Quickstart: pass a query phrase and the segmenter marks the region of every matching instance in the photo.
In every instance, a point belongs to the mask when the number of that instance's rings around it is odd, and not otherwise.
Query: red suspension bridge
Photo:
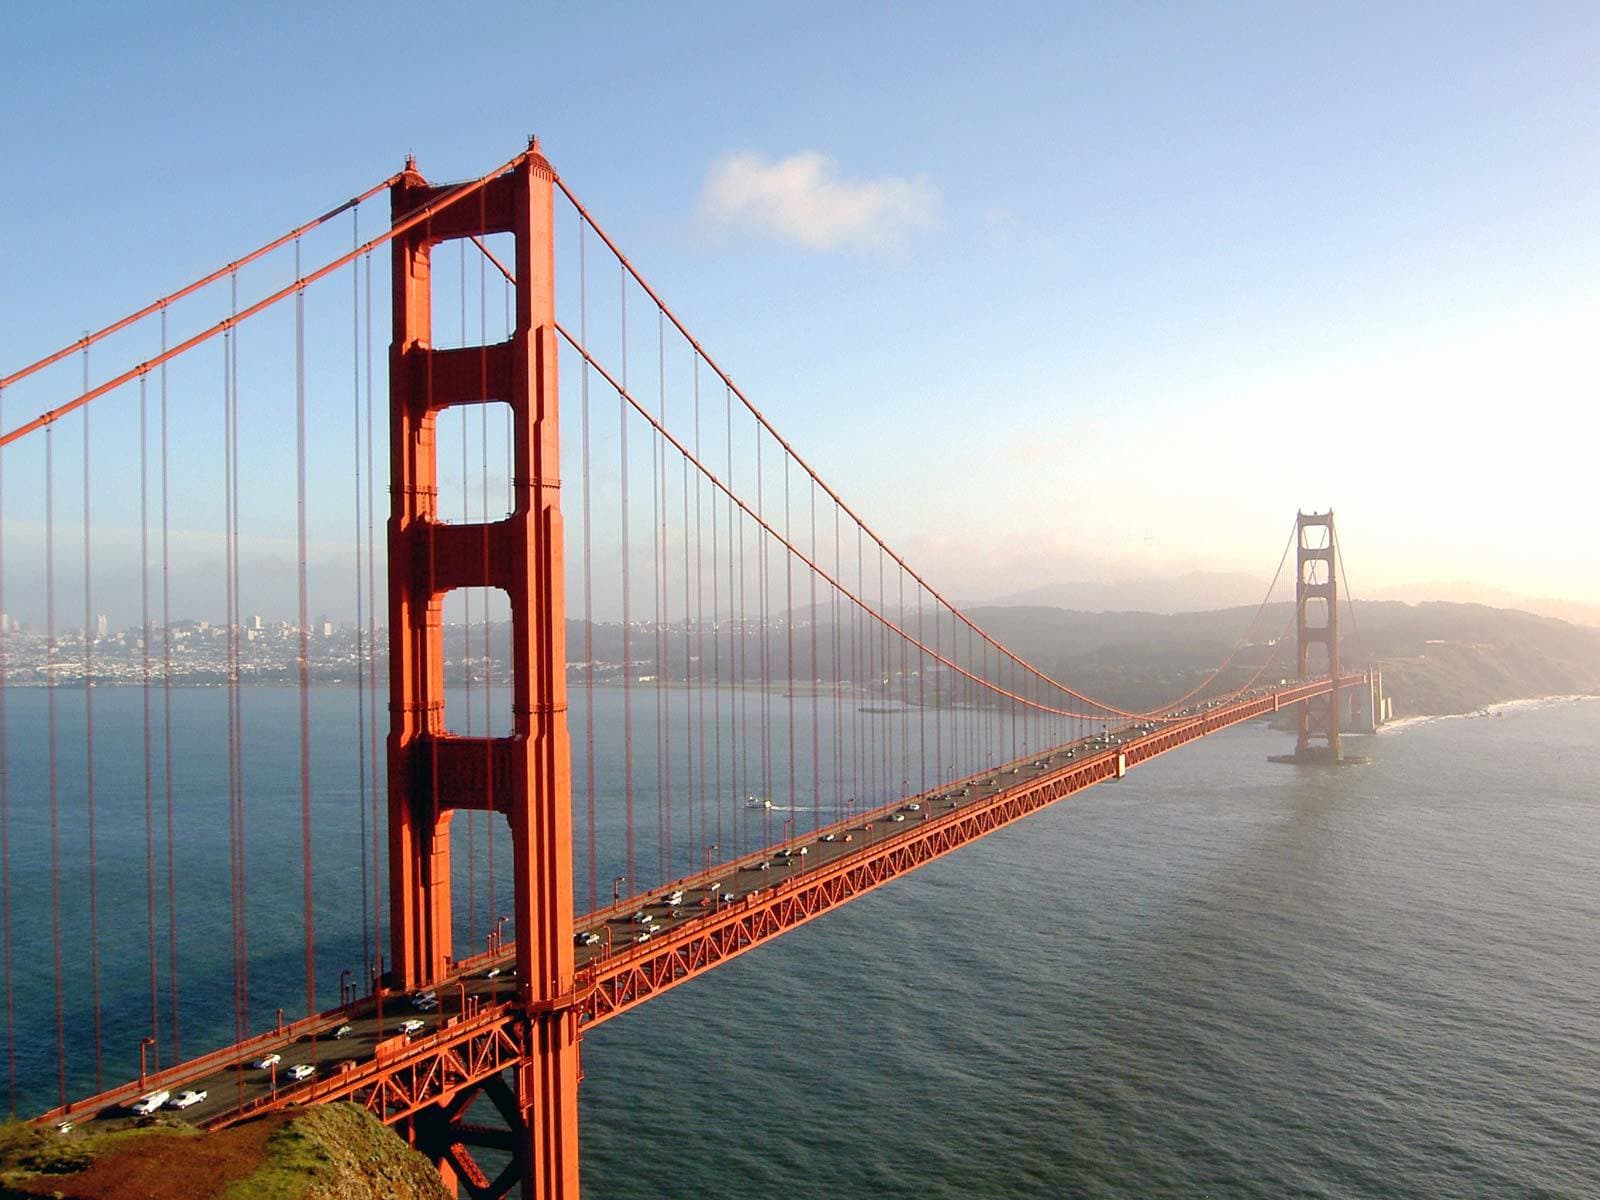
[[[1340,618],[1352,619],[1330,513],[1297,515],[1272,584],[1228,653],[1159,704],[1091,698],[982,630],[874,532],[734,384],[557,175],[535,143],[468,183],[430,185],[413,165],[283,236],[0,380],[0,845],[9,1103],[57,1124],[123,1116],[140,1096],[205,1093],[184,1112],[211,1128],[291,1105],[353,1100],[396,1128],[472,1196],[577,1196],[579,1045],[586,1030],[979,837],[1208,734],[1293,707],[1300,760],[1336,761],[1347,710],[1369,724],[1382,713],[1374,674],[1342,668]],[[387,421],[387,535],[376,533],[381,473],[374,437]],[[375,351],[385,264],[391,300],[386,358]]]

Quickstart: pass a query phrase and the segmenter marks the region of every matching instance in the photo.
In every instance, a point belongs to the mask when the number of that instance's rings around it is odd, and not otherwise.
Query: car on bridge
[[[305,1063],[300,1063],[289,1068],[287,1075],[290,1080],[296,1082],[304,1080],[315,1074],[315,1069],[312,1065]]]
[[[274,1067],[282,1061],[282,1056],[278,1053],[269,1053],[257,1059],[251,1064],[255,1069],[266,1070]]]
[[[397,1034],[409,1036],[422,1031],[425,1027],[425,1022],[419,1019],[413,1018],[401,1022],[396,1029]]]
[[[600,935],[593,931],[581,931],[575,935],[575,941],[578,946],[592,946],[600,943],[601,939]]]
[[[340,1026],[335,1030],[332,1036],[336,1040],[342,1039],[350,1035],[353,1031],[353,1026],[347,1023]]]
[[[170,1107],[179,1110],[186,1109],[205,1100],[209,1093],[205,1090],[186,1090],[170,1101]]]
[[[150,1115],[167,1103],[170,1098],[170,1091],[160,1090],[146,1094],[135,1101],[129,1106],[133,1112],[140,1115]]]

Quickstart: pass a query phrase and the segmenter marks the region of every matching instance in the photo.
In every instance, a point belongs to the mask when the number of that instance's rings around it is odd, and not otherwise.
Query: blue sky
[[[1595,448],[1600,302],[1600,11],[1591,5],[813,5],[477,4],[468,24],[451,5],[10,5],[0,17],[8,64],[0,85],[6,243],[0,253],[0,363],[6,371],[235,255],[397,168],[409,150],[434,179],[477,175],[539,132],[556,167],[775,424],[914,562],[956,595],[979,600],[1052,580],[1133,578],[1201,568],[1269,574],[1295,507],[1338,509],[1356,591],[1467,580],[1517,592],[1600,602],[1600,568],[1586,509]]]

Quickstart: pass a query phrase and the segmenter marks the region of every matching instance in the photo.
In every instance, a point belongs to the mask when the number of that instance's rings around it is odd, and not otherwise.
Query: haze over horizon
[[[1091,579],[1114,593],[1196,572],[1267,579],[1296,508],[1335,508],[1356,596],[1529,597],[1600,604],[1600,573],[1583,488],[1600,433],[1596,95],[1600,18],[1590,6],[1357,5],[1331,12],[1155,7],[1140,14],[1017,4],[1006,21],[956,5],[895,10],[824,4],[802,14],[726,13],[713,24],[636,4],[570,13],[491,4],[414,65],[414,31],[437,16],[425,5],[309,11],[287,39],[278,13],[176,3],[159,22],[135,10],[67,5],[8,14],[9,41],[29,48],[0,84],[7,122],[9,240],[0,308],[7,371],[150,299],[395,169],[408,149],[434,179],[474,176],[539,132],[552,161],[783,433],[911,564],[948,595],[976,603]],[[353,607],[342,441],[312,466],[312,609],[345,615]],[[246,526],[247,608],[288,611],[290,547]],[[20,614],[39,590],[25,521],[8,536],[8,607]],[[181,511],[176,542],[214,553],[219,516],[198,505]],[[64,397],[19,387],[5,397],[6,427]],[[344,404],[344,367],[311,376],[312,403]],[[114,581],[134,543],[109,530],[98,568]],[[277,479],[246,461],[246,504],[271,501]],[[427,85],[471,70],[470,93]],[[67,55],[78,85],[59,86]],[[108,607],[127,591],[103,582]]]

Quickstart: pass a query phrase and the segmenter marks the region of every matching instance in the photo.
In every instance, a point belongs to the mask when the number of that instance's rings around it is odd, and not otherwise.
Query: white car
[[[921,804],[916,802],[911,802],[905,806],[907,811],[916,812],[921,810]]]
[[[838,835],[834,833],[828,833],[823,835],[822,836],[821,841],[830,843],[838,840]]]
[[[762,871],[767,871],[771,869],[772,865],[771,861],[763,859],[756,865],[756,869]]]
[[[290,1067],[287,1073],[289,1080],[297,1082],[309,1078],[315,1074],[315,1069],[311,1064],[301,1063]]]
[[[170,1091],[161,1090],[146,1094],[138,1099],[130,1106],[132,1111],[140,1115],[149,1115],[163,1106],[170,1098]]]
[[[397,1027],[396,1033],[403,1035],[411,1035],[421,1031],[425,1028],[425,1024],[422,1020],[413,1018],[401,1022]]]
[[[601,943],[601,938],[599,934],[593,931],[583,931],[577,935],[577,944],[581,946],[592,946]]]
[[[631,919],[634,923],[641,924],[648,924],[652,919],[651,915],[645,910],[640,910],[633,915]]]
[[[483,978],[488,979],[492,979],[496,978],[501,974],[502,968],[497,966],[491,968],[485,972]]]
[[[270,1053],[259,1058],[252,1063],[253,1068],[263,1070],[267,1070],[279,1064],[282,1060],[281,1054],[277,1053]]]
[[[720,894],[719,900],[722,904],[730,903],[736,900],[736,895],[730,891],[725,891]]]
[[[902,812],[897,812],[891,815],[890,820],[896,823],[903,823],[906,819],[906,815]]]
[[[635,942],[640,944],[648,942],[651,940],[651,935],[649,931],[642,931],[634,939]]]
[[[342,1039],[352,1034],[354,1028],[349,1024],[343,1024],[335,1030],[332,1036],[336,1040]]]
[[[670,906],[680,904],[684,898],[685,892],[681,889],[676,889],[664,897],[662,902]]]
[[[188,1090],[181,1093],[170,1101],[170,1106],[175,1109],[185,1109],[201,1102],[207,1098],[208,1092],[204,1090],[197,1091]]]

